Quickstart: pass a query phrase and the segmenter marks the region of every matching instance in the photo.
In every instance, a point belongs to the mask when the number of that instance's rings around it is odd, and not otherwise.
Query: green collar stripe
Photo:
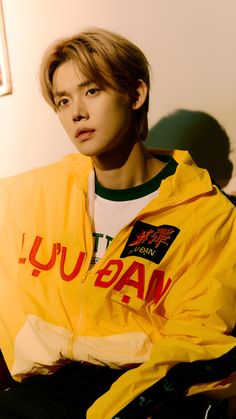
[[[111,189],[103,187],[98,181],[96,177],[95,182],[95,193],[101,197],[108,200],[117,201],[127,201],[137,199],[145,196],[155,191],[160,187],[161,181],[175,173],[177,165],[177,163],[171,156],[166,166],[154,177],[145,183],[128,189]]]

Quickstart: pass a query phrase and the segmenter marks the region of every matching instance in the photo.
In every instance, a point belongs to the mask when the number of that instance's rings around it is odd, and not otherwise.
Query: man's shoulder
[[[58,172],[63,169],[64,163],[62,159],[61,161],[55,162],[47,165],[34,168],[21,173],[20,173],[7,177],[1,179],[0,182],[3,187],[10,188],[15,186],[13,185],[18,185],[35,181],[35,179],[40,178],[44,179],[44,178],[53,173]]]
[[[37,167],[21,173],[11,176],[0,179],[0,183],[1,187],[8,190],[13,188],[26,187],[26,188],[37,183],[37,185],[41,184],[43,185],[44,183],[48,185],[51,183],[60,182],[60,179],[66,177],[70,175],[70,173],[74,172],[77,166],[81,173],[81,166],[84,167],[86,163],[89,167],[88,160],[85,161],[82,156],[77,153],[67,155],[60,160],[46,165]]]

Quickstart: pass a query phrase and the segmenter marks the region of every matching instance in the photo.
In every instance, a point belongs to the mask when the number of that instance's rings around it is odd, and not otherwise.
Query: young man
[[[223,397],[231,382],[232,364],[236,340],[231,334],[236,322],[235,240],[236,216],[234,207],[211,181],[207,171],[196,167],[187,152],[163,153],[148,150],[143,143],[148,131],[147,118],[149,91],[149,76],[147,60],[139,49],[123,37],[107,31],[96,29],[57,42],[46,52],[41,69],[41,84],[44,97],[56,112],[65,130],[79,152],[59,162],[1,182],[0,305],[0,345],[12,376],[21,383],[0,394],[0,418],[86,418],[90,419],[133,418],[190,418],[203,418],[211,408],[199,394],[209,392]],[[170,406],[173,399],[178,399],[173,410]]]

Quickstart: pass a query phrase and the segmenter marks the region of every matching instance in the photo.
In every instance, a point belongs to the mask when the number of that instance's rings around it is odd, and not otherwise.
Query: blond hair
[[[141,108],[134,111],[137,128],[138,139],[143,140],[147,137],[148,129],[147,115],[149,103],[149,91],[150,87],[149,66],[147,59],[140,49],[131,42],[118,34],[105,30],[95,28],[55,42],[46,52],[40,68],[40,81],[42,94],[47,103],[57,112],[57,108],[55,104],[52,85],[54,72],[61,64],[72,60],[85,77],[103,87],[109,87],[118,91],[125,95],[129,99],[131,104],[135,102],[137,98],[137,81],[141,79],[146,83],[148,90],[147,96],[145,102]]]

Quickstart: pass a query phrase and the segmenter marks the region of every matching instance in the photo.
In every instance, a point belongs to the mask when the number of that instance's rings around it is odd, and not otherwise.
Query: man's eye
[[[63,98],[59,100],[57,104],[58,109],[59,108],[62,108],[66,106],[68,104],[69,100],[65,98]]]
[[[93,88],[89,89],[86,93],[86,95],[94,95],[100,91],[100,89],[96,88]]]

